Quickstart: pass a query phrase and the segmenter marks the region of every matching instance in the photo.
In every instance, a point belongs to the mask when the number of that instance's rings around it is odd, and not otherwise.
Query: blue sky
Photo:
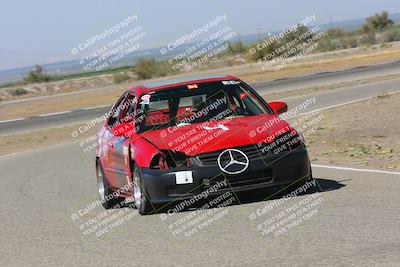
[[[204,24],[218,15],[226,14],[228,18],[228,23],[234,31],[243,35],[257,32],[257,27],[262,31],[283,29],[308,15],[316,14],[318,23],[327,23],[331,14],[333,21],[338,21],[366,17],[376,12],[386,10],[392,13],[400,13],[400,2],[396,0],[380,0],[370,1],[358,0],[352,1],[346,0],[324,1],[298,0],[262,1],[216,0],[186,1],[148,1],[120,0],[116,1],[84,0],[55,1],[51,0],[4,0],[1,5],[0,14],[1,35],[0,52],[0,69],[19,67],[34,64],[50,63],[73,58],[70,49],[95,34],[103,31],[119,22],[129,15],[138,14],[140,24],[146,32],[146,38],[142,43],[142,47],[148,48],[166,45],[170,41]]]

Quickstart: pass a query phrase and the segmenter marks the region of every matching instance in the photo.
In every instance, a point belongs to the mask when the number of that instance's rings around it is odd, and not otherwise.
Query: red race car
[[[288,110],[284,102],[266,102],[248,85],[234,76],[219,75],[147,84],[134,87],[125,92],[112,108],[106,121],[99,134],[96,156],[97,184],[101,202],[105,208],[110,208],[128,199],[132,201],[141,214],[156,212],[161,205],[189,199],[203,191],[213,187],[212,195],[217,195],[230,190],[235,192],[291,184],[297,181],[304,181],[312,179],[309,157],[302,136],[278,115]]]

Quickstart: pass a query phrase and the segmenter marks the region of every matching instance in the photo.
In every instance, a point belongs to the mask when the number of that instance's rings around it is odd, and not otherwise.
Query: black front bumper
[[[301,179],[306,179],[311,178],[309,158],[305,147],[299,147],[292,151],[288,151],[277,155],[270,153],[261,158],[251,159],[247,170],[239,174],[229,175],[221,171],[218,165],[210,166],[205,166],[193,165],[192,167],[176,168],[169,170],[141,169],[141,172],[146,193],[152,203],[158,204],[188,199],[212,187],[219,189],[210,195],[221,194],[228,191],[237,192],[262,188],[278,186],[292,183]],[[192,171],[193,183],[187,184],[176,184],[176,173],[181,171]],[[222,186],[222,181],[225,181],[226,186]]]

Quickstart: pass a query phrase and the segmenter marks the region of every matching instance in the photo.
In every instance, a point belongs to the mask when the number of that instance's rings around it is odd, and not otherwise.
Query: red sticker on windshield
[[[151,96],[152,95],[147,94],[145,96],[144,94],[141,98],[141,100],[149,100]]]
[[[192,85],[187,85],[187,88],[190,89],[197,89],[198,87],[198,85],[196,84],[190,84]]]

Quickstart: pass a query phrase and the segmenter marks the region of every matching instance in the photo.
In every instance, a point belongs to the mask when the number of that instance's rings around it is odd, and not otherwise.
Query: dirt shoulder
[[[96,135],[99,129],[99,125],[90,129],[83,134],[79,134],[76,138],[72,137],[74,131],[79,131],[79,127],[83,125],[76,125],[64,127],[38,130],[27,133],[16,134],[4,136],[0,136],[0,148],[1,146],[0,156],[27,150],[31,150],[53,145],[73,142],[87,152],[94,151],[94,147],[89,147],[97,140]]]
[[[290,121],[293,123],[300,120],[296,128],[303,128],[307,144],[312,162],[316,162],[349,166],[364,166],[389,169],[400,169],[400,141],[398,137],[400,133],[400,122],[398,118],[400,111],[400,93],[391,95],[384,95],[373,99],[322,111],[308,118],[297,118]],[[1,155],[62,143],[75,142],[84,152],[88,153],[95,150],[92,145],[95,141],[98,127],[94,127],[74,138],[71,135],[73,131],[79,131],[80,125],[35,131],[28,133],[0,137]]]
[[[321,111],[318,116],[322,114],[320,122],[316,120],[315,126],[315,130],[306,135],[306,139],[310,154],[310,157],[313,162],[321,162],[330,164],[362,166],[391,169],[400,169],[400,141],[398,137],[400,134],[400,122],[398,118],[400,111],[400,107],[398,104],[400,100],[400,93],[389,95],[383,95],[370,100]]]

